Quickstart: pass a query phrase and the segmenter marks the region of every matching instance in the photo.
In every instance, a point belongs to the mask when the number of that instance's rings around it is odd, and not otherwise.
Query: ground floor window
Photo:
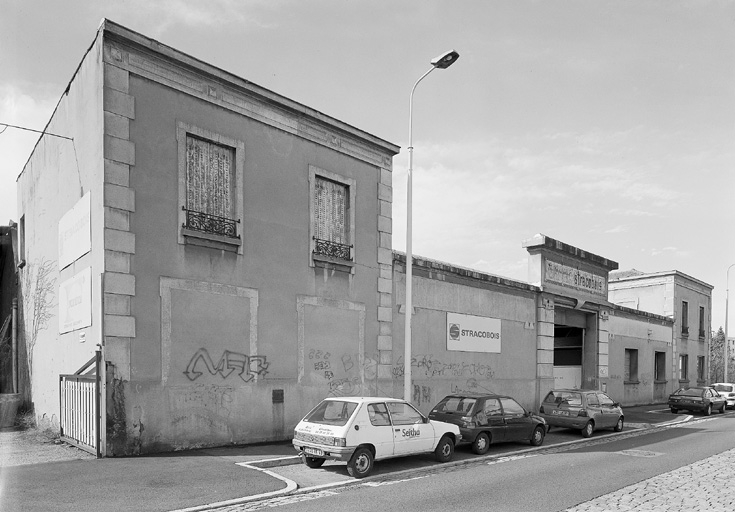
[[[666,381],[666,370],[665,372],[666,364],[666,356],[665,352],[655,352],[654,365],[655,363],[654,372],[654,381]]]
[[[679,360],[679,380],[688,380],[688,354],[683,354],[685,355],[680,355]]]
[[[638,382],[638,349],[625,349],[625,382]]]
[[[704,381],[705,379],[705,357],[703,356],[698,356],[697,359],[697,377],[699,381]]]

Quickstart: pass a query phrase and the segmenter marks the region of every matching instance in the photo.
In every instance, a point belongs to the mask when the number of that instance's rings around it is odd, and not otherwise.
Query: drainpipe
[[[13,392],[15,395],[18,391],[18,376],[17,363],[18,359],[17,354],[17,335],[18,331],[17,327],[18,309],[18,302],[17,298],[13,298],[12,301],[12,352],[12,380]]]

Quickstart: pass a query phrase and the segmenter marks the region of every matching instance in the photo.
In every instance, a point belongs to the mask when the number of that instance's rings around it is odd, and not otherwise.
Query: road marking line
[[[280,490],[235,499],[212,503],[200,506],[191,507],[177,510],[171,512],[197,512],[211,510],[217,508],[248,503],[254,501],[262,500],[275,497],[284,497],[283,495],[290,493],[298,488],[296,482],[266,469],[260,468],[255,466],[251,466],[250,463],[241,462],[235,464],[240,466],[259,471],[286,483],[286,487]]]

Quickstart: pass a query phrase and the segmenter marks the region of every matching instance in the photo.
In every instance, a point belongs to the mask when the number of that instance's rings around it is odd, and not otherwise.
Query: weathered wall
[[[491,392],[511,395],[527,408],[534,411],[537,407],[536,371],[537,367],[536,302],[536,288],[522,283],[504,286],[455,275],[448,266],[443,270],[429,264],[425,266],[420,264],[414,268],[413,281],[412,361],[413,403],[426,413],[447,394],[455,392]],[[500,353],[462,352],[447,350],[446,312],[451,312],[500,319],[502,343]],[[404,371],[405,273],[404,259],[396,262],[394,274],[394,295],[397,304],[394,314],[394,345],[393,349],[394,371],[393,396],[402,396]]]
[[[625,405],[649,404],[664,401],[669,394],[678,388],[678,379],[671,373],[673,322],[663,318],[628,312],[618,308],[612,311],[609,319],[611,332],[609,336],[610,352],[609,360],[610,372],[607,382],[607,390],[611,397]],[[633,349],[638,351],[638,378],[625,382],[625,349]],[[666,354],[665,379],[655,381],[655,352],[662,352]]]
[[[376,361],[364,355],[376,353],[379,330],[378,252],[381,220],[380,187],[390,186],[390,152],[385,152],[385,167],[360,159],[276,127],[222,105],[222,91],[210,86],[213,96],[202,98],[183,89],[158,83],[166,77],[179,80],[161,61],[154,65],[131,48],[112,43],[108,51],[110,64],[127,72],[127,94],[134,102],[134,117],[129,124],[129,141],[134,147],[135,161],[129,168],[129,188],[134,191],[135,206],[129,215],[129,231],[134,237],[134,248],[129,257],[129,273],[135,280],[129,295],[129,314],[134,322],[108,338],[107,359],[109,366],[108,455],[126,454],[288,438],[301,416],[326,396],[375,393],[377,380]],[[180,126],[191,126],[242,145],[241,223],[237,226],[243,245],[235,252],[180,242],[179,164]],[[309,167],[316,167],[354,181],[355,266],[343,270],[313,266],[310,259]],[[263,107],[260,113],[272,120],[278,107]],[[358,144],[343,133],[342,147]],[[140,77],[141,68],[157,76]],[[294,117],[292,127],[302,123]]]
[[[57,423],[59,408],[59,375],[76,371],[92,357],[101,337],[100,309],[92,306],[92,326],[59,335],[59,284],[91,266],[92,286],[92,305],[101,303],[100,282],[103,257],[103,207],[104,195],[102,186],[103,158],[103,114],[102,101],[101,42],[98,38],[85,56],[49,121],[46,131],[66,138],[42,135],[17,181],[18,191],[19,219],[23,219],[23,253],[20,257],[27,262],[20,271],[23,337],[28,354],[35,412],[39,421]],[[92,250],[61,271],[59,267],[59,220],[89,191],[91,202],[91,242]]]

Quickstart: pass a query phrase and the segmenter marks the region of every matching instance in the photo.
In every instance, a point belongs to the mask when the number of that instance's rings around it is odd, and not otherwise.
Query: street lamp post
[[[412,343],[411,331],[412,315],[412,266],[413,262],[412,247],[412,178],[413,156],[412,128],[413,97],[417,85],[430,73],[435,69],[445,69],[454,63],[459,57],[458,52],[452,50],[437,57],[431,61],[432,67],[415,82],[410,94],[409,117],[409,142],[408,146],[409,156],[409,161],[407,177],[407,219],[406,242],[406,288],[404,352],[404,400],[411,401],[411,365]]]
[[[730,270],[735,264],[731,264],[727,269],[726,278],[726,297],[725,328],[724,335],[725,333],[724,354],[724,377],[723,381],[728,383],[728,327],[729,305],[729,274]]]

